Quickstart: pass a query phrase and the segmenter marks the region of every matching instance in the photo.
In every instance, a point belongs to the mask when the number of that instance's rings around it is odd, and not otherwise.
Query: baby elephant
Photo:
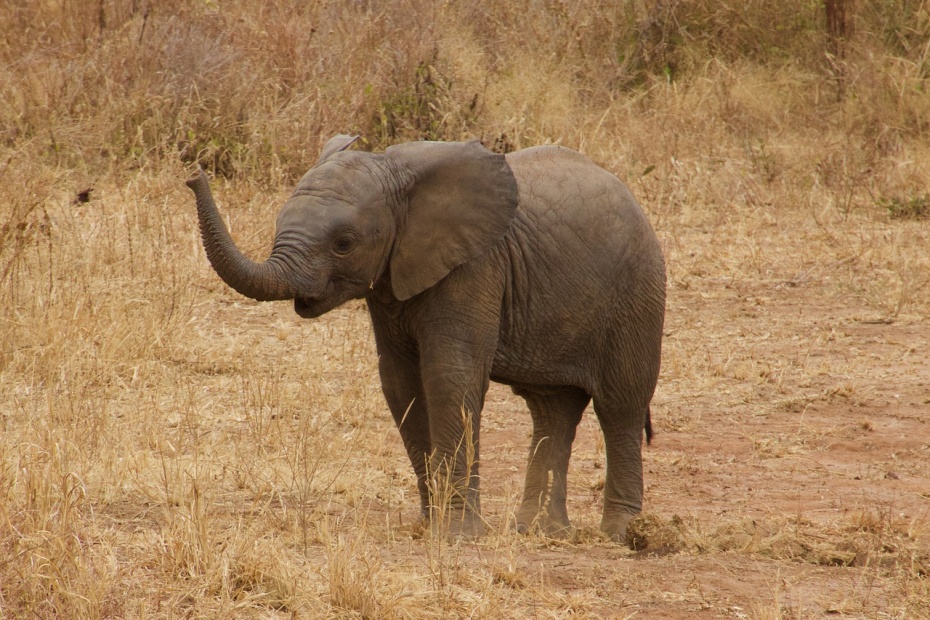
[[[218,275],[237,292],[260,301],[292,299],[298,316],[315,318],[351,299],[365,298],[373,325],[383,391],[415,472],[423,517],[437,523],[440,514],[451,535],[478,536],[484,532],[479,495],[479,421],[490,380],[508,385],[527,402],[533,425],[523,500],[516,515],[516,528],[561,537],[572,531],[566,508],[566,480],[572,443],[583,412],[591,399],[604,436],[607,456],[601,529],[615,541],[625,541],[628,523],[641,509],[643,489],[641,451],[644,430],[651,435],[649,408],[659,373],[665,302],[665,265],[658,241],[644,213],[623,183],[576,151],[547,145],[500,156],[477,143],[413,142],[390,147],[383,154],[346,150],[356,138],[340,135],[327,142],[316,165],[305,174],[278,216],[273,251],[264,263],[253,262],[236,248],[217,210],[203,172],[187,182],[196,195],[200,227],[207,256]]]

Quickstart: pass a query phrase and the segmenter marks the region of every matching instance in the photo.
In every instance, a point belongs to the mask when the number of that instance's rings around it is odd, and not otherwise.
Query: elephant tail
[[[653,432],[651,420],[651,408],[647,408],[647,414],[645,420],[645,433],[646,441],[647,445],[650,445],[653,437]]]

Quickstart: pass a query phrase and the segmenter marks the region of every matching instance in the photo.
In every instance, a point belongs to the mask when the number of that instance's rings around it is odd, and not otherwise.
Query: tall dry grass
[[[827,4],[852,8],[829,20],[817,2],[743,3],[739,8],[706,0],[618,3],[524,1],[499,7],[482,2],[440,3],[423,1],[334,3],[244,2],[233,6],[212,2],[104,0],[90,3],[13,1],[0,11],[4,91],[0,109],[5,144],[30,146],[47,161],[93,174],[156,165],[164,161],[197,160],[225,176],[241,175],[278,182],[299,175],[334,129],[361,132],[373,148],[408,139],[478,137],[504,150],[550,139],[576,144],[593,132],[581,122],[609,124],[611,108],[636,101],[649,107],[669,97],[660,86],[714,79],[719,68],[745,67],[766,82],[773,72],[785,74],[787,92],[756,92],[757,96],[777,96],[789,105],[786,114],[832,127],[843,121],[858,124],[862,137],[893,143],[897,136],[925,136],[928,122],[921,84],[926,77],[928,16],[924,4],[910,0],[891,0],[859,6],[847,0]],[[737,110],[732,110],[735,139],[745,139]]]
[[[0,617],[519,617],[529,613],[611,615],[628,608],[594,585],[560,590],[522,559],[527,546],[545,551],[546,542],[514,538],[506,529],[510,490],[487,500],[492,535],[477,554],[442,540],[422,541],[411,521],[416,486],[382,405],[368,323],[362,305],[350,304],[322,321],[297,323],[285,307],[249,304],[223,287],[205,265],[183,179],[195,161],[220,178],[217,191],[239,243],[254,255],[269,247],[275,209],[330,135],[359,132],[367,149],[406,140],[479,138],[499,152],[552,141],[583,150],[630,183],[662,235],[669,258],[671,311],[686,313],[673,297],[715,278],[799,284],[820,277],[824,304],[852,299],[871,318],[926,320],[930,303],[927,224],[920,214],[930,187],[930,5],[914,0],[831,3],[830,17],[818,3],[670,1],[356,2],[105,0],[90,2],[12,0],[0,6],[0,498]],[[920,552],[928,537],[918,524],[871,529],[870,546],[887,540],[914,553],[896,583],[911,618],[930,601]],[[667,346],[665,378],[670,391],[696,390],[714,364],[694,356],[684,336]],[[687,545],[697,554],[717,550],[722,533],[692,530]],[[776,543],[767,539],[742,551],[765,555]],[[781,617],[781,608],[762,605],[756,617]],[[760,370],[752,359],[740,370],[749,377]],[[789,386],[765,396],[792,399]]]

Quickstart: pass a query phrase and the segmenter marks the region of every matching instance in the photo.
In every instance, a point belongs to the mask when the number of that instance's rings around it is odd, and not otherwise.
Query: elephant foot
[[[484,520],[476,512],[457,509],[447,509],[444,513],[434,514],[431,520],[431,530],[433,536],[442,536],[452,540],[473,540],[485,536],[486,530]]]
[[[411,537],[413,539],[418,540],[430,535],[431,523],[428,510],[422,511],[411,520],[404,519],[401,515],[395,531],[398,534]]]
[[[625,544],[633,548],[628,538],[628,527],[630,523],[637,515],[628,513],[614,513],[604,515],[601,522],[600,529],[609,537],[612,542]]]
[[[517,532],[524,535],[536,533],[548,538],[559,540],[565,540],[570,538],[574,535],[575,529],[567,518],[558,518],[545,513],[520,510],[516,515],[514,527]]]

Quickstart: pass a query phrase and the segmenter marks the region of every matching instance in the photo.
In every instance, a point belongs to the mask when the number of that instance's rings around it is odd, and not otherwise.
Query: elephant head
[[[518,200],[517,184],[504,157],[486,150],[477,141],[464,143],[417,142],[393,146],[382,154],[346,150],[356,139],[342,134],[327,142],[316,165],[305,174],[277,217],[275,243],[268,259],[258,264],[242,254],[234,244],[213,201],[204,171],[186,182],[196,196],[201,233],[206,253],[217,274],[237,292],[260,301],[293,299],[296,313],[305,318],[316,317],[349,300],[366,297],[387,274],[392,294],[399,300],[407,300],[437,283],[454,268],[481,254],[502,239],[514,215]]]

